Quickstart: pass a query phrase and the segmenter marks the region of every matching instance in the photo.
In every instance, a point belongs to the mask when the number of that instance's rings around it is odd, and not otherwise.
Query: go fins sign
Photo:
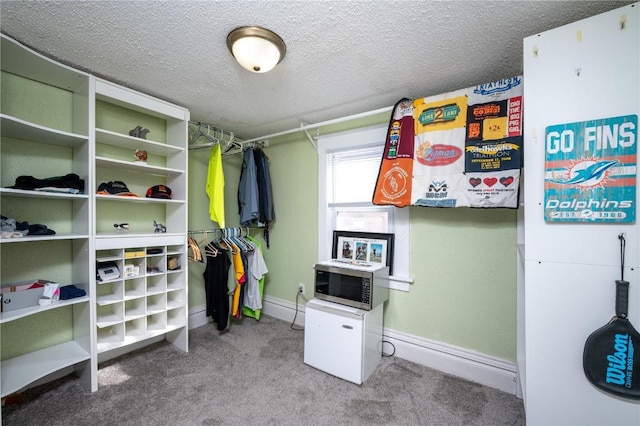
[[[572,123],[547,126],[545,133],[545,206],[544,215],[546,221],[553,222],[622,223],[635,222],[636,200],[637,153],[637,135],[638,119],[637,114]]]

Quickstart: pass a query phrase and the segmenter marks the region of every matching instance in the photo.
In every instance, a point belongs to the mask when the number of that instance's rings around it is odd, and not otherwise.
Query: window
[[[333,230],[391,233],[395,233],[394,274],[390,281],[391,288],[408,291],[411,280],[409,272],[409,208],[400,209],[392,206],[375,206],[371,202],[383,151],[387,125],[372,127],[320,137],[318,141],[319,169],[319,260],[329,259],[331,254]]]
[[[327,206],[329,210],[331,229],[370,232],[381,232],[385,233],[389,231],[389,220],[394,217],[392,207],[381,206],[377,207],[372,206],[371,200],[383,150],[382,146],[377,145],[373,147],[366,147],[337,150],[328,150],[327,154]]]

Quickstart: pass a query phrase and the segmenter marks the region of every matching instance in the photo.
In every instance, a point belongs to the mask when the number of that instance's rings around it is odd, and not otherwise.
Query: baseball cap
[[[172,192],[170,188],[164,185],[156,185],[149,188],[146,193],[146,198],[151,198],[172,199]]]
[[[133,197],[138,197],[138,195],[129,191],[129,190],[125,183],[121,181],[111,181],[106,183],[101,183],[98,188],[97,194],[106,195],[128,196]]]

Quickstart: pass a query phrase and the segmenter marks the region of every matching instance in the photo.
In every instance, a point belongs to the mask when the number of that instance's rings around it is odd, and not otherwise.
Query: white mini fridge
[[[383,322],[383,303],[370,311],[363,310],[339,304],[316,299],[307,302],[305,313],[304,363],[335,376],[359,385],[363,383],[373,372],[381,360],[382,354]]]

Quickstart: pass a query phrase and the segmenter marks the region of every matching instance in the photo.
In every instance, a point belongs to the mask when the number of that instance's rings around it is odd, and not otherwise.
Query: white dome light
[[[276,34],[269,30],[259,27],[251,26],[253,27],[243,27],[237,28],[230,32],[227,38],[227,45],[231,53],[242,67],[252,72],[259,73],[264,73],[269,71],[275,67],[283,59],[286,52],[286,46],[283,40]]]

